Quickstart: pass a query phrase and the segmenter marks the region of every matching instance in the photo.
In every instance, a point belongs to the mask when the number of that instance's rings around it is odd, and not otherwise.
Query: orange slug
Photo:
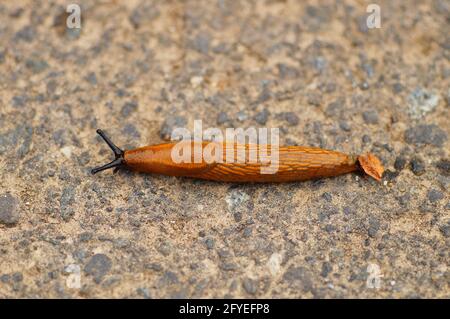
[[[146,146],[126,151],[117,148],[100,128],[97,132],[114,152],[115,158],[111,163],[92,169],[92,174],[111,168],[126,167],[137,172],[153,173],[174,176],[182,176],[216,181],[231,182],[283,182],[300,181],[335,176],[356,171],[361,171],[380,182],[384,169],[379,159],[374,155],[370,153],[358,156],[348,155],[340,152],[311,147],[295,146],[281,146],[277,148],[277,155],[274,160],[270,155],[274,154],[269,145],[244,144],[208,142],[196,142],[186,141]],[[173,161],[174,149],[178,143],[178,147],[189,146],[196,147],[203,154],[207,147],[216,147],[215,152],[211,152],[213,159],[208,161],[201,156],[199,160],[195,161],[195,150],[189,157],[190,161]],[[245,155],[242,160],[239,160],[239,152]],[[191,145],[184,145],[179,143],[186,143]],[[269,164],[268,158],[272,159]],[[250,154],[254,155],[253,160]],[[230,158],[228,154],[233,154]]]

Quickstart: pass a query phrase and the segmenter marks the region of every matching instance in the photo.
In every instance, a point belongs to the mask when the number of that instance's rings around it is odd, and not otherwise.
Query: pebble
[[[180,116],[171,116],[167,118],[166,118],[164,122],[161,127],[159,134],[160,134],[161,139],[166,140],[170,140],[173,129],[177,128],[178,127],[185,127],[187,123],[187,121],[184,117]]]
[[[325,114],[330,117],[334,117],[338,115],[341,111],[342,110],[344,105],[344,101],[341,99],[339,99],[335,101],[330,103],[327,107],[325,111]]]
[[[214,248],[214,244],[215,244],[214,240],[210,238],[209,238],[205,240],[205,243],[208,249],[210,250]]]
[[[141,136],[138,130],[133,124],[129,123],[123,127],[122,132],[123,133],[135,139],[139,139]]]
[[[444,198],[444,194],[440,191],[435,189],[432,189],[428,191],[427,196],[428,200],[432,203],[435,203],[443,199]]]
[[[26,60],[25,64],[27,68],[31,70],[32,72],[36,74],[41,72],[45,70],[48,66],[47,62],[44,60],[36,58],[34,58]]]
[[[283,281],[292,286],[305,292],[311,291],[313,286],[311,275],[310,271],[303,267],[302,266],[298,267],[291,265],[288,269],[283,275]]]
[[[237,114],[237,119],[239,122],[243,122],[243,121],[247,120],[248,116],[246,112],[244,111],[239,111]]]
[[[219,113],[217,117],[216,122],[219,125],[221,125],[229,121],[229,117],[228,117],[227,113],[222,111],[222,112]]]
[[[24,94],[20,94],[22,95],[17,95],[12,98],[11,103],[13,107],[17,108],[21,108],[25,106],[28,101],[28,96]]]
[[[440,227],[440,230],[443,235],[448,238],[449,236],[450,238],[450,222],[448,223],[446,224],[448,225],[444,225]]]
[[[33,41],[36,35],[36,30],[31,26],[25,26],[17,32],[14,36],[14,40],[19,40],[30,43],[31,42]]]
[[[321,105],[321,96],[319,94],[309,93],[308,96],[307,100],[308,104],[312,105],[317,107]]]
[[[436,164],[436,166],[440,171],[443,175],[450,175],[450,160],[446,160],[444,159],[440,161]]]
[[[376,235],[378,232],[380,228],[380,221],[377,219],[373,217],[371,219],[370,217],[369,224],[368,235],[372,238],[376,237]]]
[[[204,54],[208,54],[210,45],[210,38],[209,34],[205,33],[199,33],[194,39],[192,43],[195,50],[199,52]]]
[[[371,110],[369,111],[364,111],[362,115],[365,123],[368,124],[378,124],[379,120],[378,114],[375,110]]]
[[[250,278],[245,278],[243,281],[243,286],[245,290],[248,294],[254,295],[257,291],[257,282],[254,280]]]
[[[70,219],[74,214],[74,209],[72,205],[75,201],[75,187],[71,186],[66,186],[63,191],[60,200],[60,214],[61,218],[65,221],[69,221]]]
[[[351,131],[351,127],[348,122],[344,121],[340,121],[339,123],[339,127],[344,131],[348,132]]]
[[[294,126],[299,124],[299,119],[297,115],[293,112],[282,112],[284,113],[280,113],[280,117],[287,122],[290,126]]]
[[[110,270],[112,266],[112,261],[107,255],[99,253],[101,254],[96,254],[92,256],[84,268],[84,272],[89,275],[93,276],[96,283],[100,283],[103,278]]]
[[[19,272],[17,272],[13,274],[12,277],[13,282],[22,282],[23,280],[23,274]]]
[[[250,197],[246,192],[240,189],[233,188],[227,195],[225,198],[229,211],[233,212],[234,211],[245,204],[249,201]]]
[[[426,125],[428,124],[420,124],[407,130],[406,129],[404,136],[405,140],[408,144],[423,145],[431,145],[439,147],[442,147],[444,143],[447,139],[447,134],[436,125],[434,124]]]
[[[411,170],[414,174],[418,176],[422,175],[425,171],[425,165],[423,161],[419,158],[413,158],[410,163]]]
[[[436,108],[439,103],[440,98],[439,95],[427,90],[420,88],[416,88],[408,97],[408,108],[410,116],[415,119],[419,119],[423,117],[428,113],[432,112]]]
[[[265,109],[259,112],[254,116],[254,120],[259,124],[261,125],[265,125],[266,124],[270,113],[269,112],[267,109]]]
[[[9,225],[13,225],[17,223],[19,221],[20,217],[20,213],[18,205],[18,200],[12,195],[8,193],[3,193],[5,194],[0,195],[0,223],[2,224]]]
[[[121,112],[122,117],[126,118],[127,117],[128,117],[134,112],[137,110],[138,106],[137,102],[133,101],[128,101],[130,102],[127,102],[123,105],[120,114]]]
[[[362,140],[363,144],[369,144],[371,141],[371,139],[369,135],[365,134],[364,136],[363,134]]]
[[[332,267],[331,263],[327,262],[323,262],[325,263],[322,263],[322,267],[321,274],[322,277],[327,277],[330,272],[332,271]]]
[[[405,166],[407,161],[406,160],[404,157],[398,156],[400,157],[397,157],[394,163],[394,168],[398,171],[399,171],[403,170]]]
[[[95,73],[94,72],[90,72],[85,78],[86,81],[92,85],[97,85],[97,77]]]
[[[285,64],[281,63],[280,62],[277,66],[280,78],[285,79],[293,79],[298,78],[299,74],[299,73],[298,69],[292,66],[289,66]]]

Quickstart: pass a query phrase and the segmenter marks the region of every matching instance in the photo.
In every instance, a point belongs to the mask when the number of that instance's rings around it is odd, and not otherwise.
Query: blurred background
[[[210,297],[319,298],[365,297],[449,297],[448,249],[450,230],[448,187],[450,183],[449,141],[450,63],[449,40],[450,2],[442,0],[426,1],[375,1],[380,9],[380,28],[370,28],[367,23],[369,1],[216,1],[0,1],[0,297],[52,297],[75,298],[105,297],[158,298]],[[89,169],[111,158],[110,150],[96,137],[95,129],[105,129],[117,145],[127,148],[167,141],[174,126],[191,126],[199,118],[205,127],[278,127],[282,144],[316,146],[355,154],[371,151],[381,158],[387,171],[381,184],[354,174],[314,182],[260,185],[226,184],[138,174],[125,171],[90,176]],[[81,29],[68,29],[66,22],[74,17],[65,10],[71,2],[80,6]]]

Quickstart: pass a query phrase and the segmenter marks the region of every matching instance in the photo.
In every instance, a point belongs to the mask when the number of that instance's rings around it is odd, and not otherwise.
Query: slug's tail
[[[365,173],[378,181],[382,181],[381,180],[384,170],[383,166],[380,160],[374,155],[370,153],[366,153],[368,154],[358,156],[357,160],[360,166]]]
[[[113,151],[115,156],[115,159],[111,162],[102,166],[94,168],[91,171],[92,174],[95,174],[101,171],[111,168],[116,168],[116,169],[124,164],[124,151],[122,150],[113,143],[100,128],[96,131],[97,132]]]

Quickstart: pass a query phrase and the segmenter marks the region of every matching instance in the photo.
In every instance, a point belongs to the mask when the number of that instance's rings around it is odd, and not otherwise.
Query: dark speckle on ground
[[[65,22],[67,1],[2,1],[0,8],[0,298],[243,298],[448,298],[448,245],[450,230],[450,156],[449,133],[450,68],[448,49],[448,8],[443,1],[420,1],[410,6],[401,1],[380,0],[382,28],[373,30],[366,26],[366,2],[353,0],[293,1],[188,0],[184,1],[115,1],[115,5],[100,5],[98,1],[81,1],[82,29],[67,29]],[[91,175],[88,169],[112,160],[111,150],[94,133],[97,128],[103,128],[117,145],[125,149],[168,141],[175,127],[185,127],[192,131],[194,120],[203,120],[203,128],[254,127],[279,128],[281,144],[321,147],[353,154],[372,152],[381,158],[386,171],[381,184],[357,172],[322,180],[282,184],[229,184],[134,173],[126,170]],[[367,283],[372,267],[379,267],[381,287],[373,290]],[[70,284],[78,272],[81,281],[79,289]]]

